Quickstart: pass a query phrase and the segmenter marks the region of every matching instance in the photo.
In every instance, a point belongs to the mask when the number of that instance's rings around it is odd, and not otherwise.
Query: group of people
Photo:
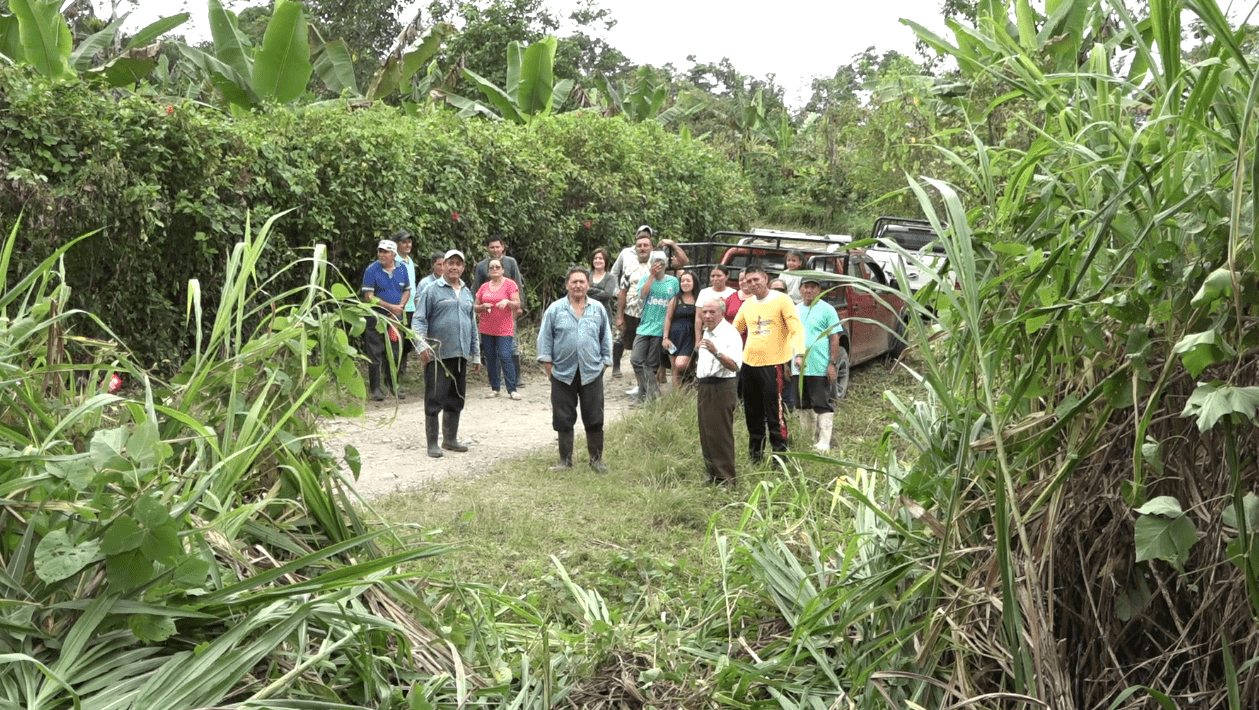
[[[590,467],[603,473],[604,371],[621,377],[620,360],[628,350],[637,385],[627,393],[639,404],[659,396],[657,370],[664,361],[673,374],[675,388],[681,386],[694,358],[701,449],[710,483],[735,482],[734,411],[742,398],[752,461],[787,449],[788,427],[784,396],[800,383],[802,419],[818,449],[828,449],[834,420],[828,385],[835,380],[841,326],[834,308],[820,299],[822,281],[783,273],[782,291],[771,289],[770,274],[758,264],[742,269],[737,290],[730,284],[727,266],[713,267],[709,287],[700,291],[693,272],[669,273],[690,264],[684,249],[670,239],[656,240],[651,226],[638,228],[634,243],[614,259],[602,248],[592,253],[591,268],[572,266],[565,275],[565,295],[546,308],[539,327],[536,354],[549,379],[553,429],[557,432],[559,457],[555,470],[571,468],[578,414],[585,429]],[[381,400],[380,377],[388,371],[391,392],[402,398],[397,376],[405,371],[405,349],[414,348],[424,366],[426,428],[429,456],[440,457],[443,450],[467,451],[457,437],[469,366],[476,373],[482,351],[486,355],[492,398],[500,395],[499,369],[509,397],[519,399],[519,349],[515,337],[515,318],[524,311],[523,280],[501,237],[491,237],[471,288],[463,285],[464,254],[455,248],[433,258],[433,272],[414,288],[414,263],[407,267],[411,235],[402,232],[378,244],[378,259],[364,273],[363,294],[382,322],[367,329],[366,348],[372,363],[369,375],[373,397]],[[400,343],[395,323],[409,317],[415,340]],[[788,293],[800,293],[799,305]]]
[[[458,428],[465,401],[468,369],[477,372],[484,351],[490,384],[486,397],[499,397],[504,386],[510,399],[519,400],[519,347],[515,337],[517,316],[525,311],[523,276],[514,258],[505,255],[506,243],[496,234],[486,242],[487,256],[475,267],[472,287],[462,281],[467,257],[458,248],[431,255],[431,273],[416,283],[416,265],[410,254],[414,237],[404,229],[377,245],[377,260],[366,268],[361,289],[362,299],[371,305],[376,316],[368,323],[363,342],[369,359],[369,386],[373,400],[383,400],[382,379],[387,379],[390,392],[399,399],[406,398],[401,386],[410,352],[417,352],[424,369],[426,429],[428,456],[443,457],[443,450],[466,452],[468,446],[458,440]],[[406,339],[398,325],[407,321],[416,336]]]

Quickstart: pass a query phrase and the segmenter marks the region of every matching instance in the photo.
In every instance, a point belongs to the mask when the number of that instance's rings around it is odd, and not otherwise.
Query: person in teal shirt
[[[638,325],[630,359],[638,382],[637,402],[650,401],[658,396],[658,386],[655,375],[657,366],[660,361],[664,334],[664,327],[669,301],[681,290],[678,279],[666,273],[667,260],[663,255],[653,254],[650,260],[649,271],[640,281],[638,287],[643,305],[643,313]]]
[[[803,276],[800,286],[802,301],[796,307],[799,319],[804,329],[805,352],[796,354],[793,372],[801,378],[794,385],[801,392],[800,413],[806,434],[817,437],[815,447],[819,451],[829,450],[833,430],[834,410],[830,394],[830,384],[837,380],[840,355],[840,334],[844,330],[834,307],[820,298],[823,284],[817,276]]]

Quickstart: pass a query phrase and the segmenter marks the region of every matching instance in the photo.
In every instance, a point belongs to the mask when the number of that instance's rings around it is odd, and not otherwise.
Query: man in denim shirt
[[[461,279],[465,262],[461,251],[453,249],[444,254],[445,277],[425,288],[417,302],[412,327],[416,334],[416,344],[425,373],[425,406],[428,455],[435,458],[443,456],[442,449],[465,453],[468,447],[456,439],[461,414],[465,401],[467,371],[470,362],[474,373],[479,367],[479,337],[474,316],[474,295]],[[438,413],[442,415],[441,426],[443,437],[438,447]]]
[[[596,472],[605,473],[608,469],[603,463],[604,369],[612,364],[612,345],[611,322],[608,314],[601,304],[587,297],[590,281],[589,273],[584,267],[574,266],[569,269],[566,279],[567,297],[556,301],[547,309],[540,325],[537,344],[537,360],[543,364],[551,384],[551,400],[553,411],[553,428],[558,432],[560,461],[552,470],[571,469],[575,426],[579,407],[586,434],[590,465]]]

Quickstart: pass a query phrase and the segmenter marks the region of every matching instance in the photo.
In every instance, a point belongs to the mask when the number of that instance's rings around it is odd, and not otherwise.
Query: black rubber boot
[[[460,417],[460,413],[447,411],[442,413],[442,424],[443,436],[441,447],[447,450],[458,452],[467,452],[469,447],[457,440],[457,435]]]
[[[566,470],[572,468],[572,458],[574,442],[574,432],[570,430],[557,432],[558,436],[560,460],[558,464],[550,468],[550,470]]]
[[[443,456],[443,452],[438,444],[439,430],[439,421],[436,415],[426,415],[426,432],[428,452],[428,456],[435,458],[439,458]]]
[[[381,389],[381,381],[380,365],[372,363],[369,367],[369,379],[370,395],[374,401],[384,401],[384,395]]]
[[[604,435],[603,431],[593,432],[588,431],[586,435],[590,466],[596,473],[607,473],[609,468],[602,462],[602,458],[604,439]]]
[[[622,377],[621,362],[624,350],[624,346],[619,338],[613,345],[613,377]]]

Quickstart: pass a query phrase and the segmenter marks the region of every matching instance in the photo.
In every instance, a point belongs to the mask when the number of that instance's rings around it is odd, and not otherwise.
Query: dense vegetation
[[[7,175],[0,196],[0,217],[9,225],[25,214],[10,274],[24,274],[70,235],[101,231],[75,247],[66,263],[73,307],[87,308],[111,325],[146,365],[179,363],[191,353],[192,342],[183,330],[187,279],[200,279],[208,303],[217,301],[226,254],[238,239],[250,214],[265,216],[292,209],[258,266],[261,273],[278,274],[275,290],[286,290],[301,280],[280,267],[308,255],[311,244],[325,243],[335,272],[354,283],[377,241],[404,227],[417,234],[417,255],[458,246],[476,255],[490,233],[504,234],[536,289],[533,298],[548,298],[569,263],[585,259],[595,246],[619,244],[644,221],[673,238],[700,237],[720,228],[746,226],[754,207],[748,184],[735,168],[702,145],[666,133],[658,124],[603,120],[594,114],[573,113],[539,119],[528,132],[498,123],[465,121],[438,109],[407,115],[384,104],[362,109],[341,105],[297,111],[279,110],[235,119],[188,102],[169,103],[135,95],[114,98],[82,83],[49,82],[22,68],[0,68],[0,163]]]

